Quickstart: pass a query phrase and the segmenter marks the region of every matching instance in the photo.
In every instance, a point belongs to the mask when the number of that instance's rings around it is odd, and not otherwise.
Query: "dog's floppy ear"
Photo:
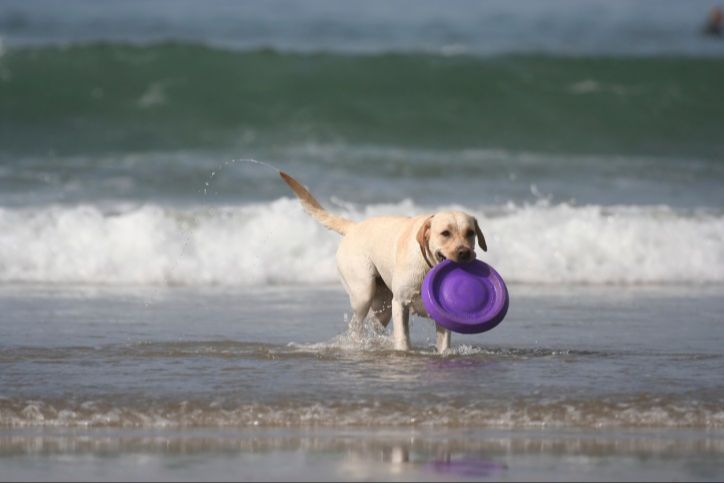
[[[428,265],[432,266],[429,260],[428,253],[429,249],[428,244],[429,233],[431,228],[431,221],[434,215],[431,215],[424,221],[417,233],[416,239],[420,247],[421,252],[424,258]]]
[[[481,229],[480,228],[477,219],[474,219],[474,223],[478,241],[479,246],[484,250],[482,251],[487,251],[487,247],[486,242]]]
[[[429,216],[423,223],[417,233],[416,239],[421,248],[423,248],[425,244],[428,237],[428,233],[431,228],[431,220],[433,216]]]

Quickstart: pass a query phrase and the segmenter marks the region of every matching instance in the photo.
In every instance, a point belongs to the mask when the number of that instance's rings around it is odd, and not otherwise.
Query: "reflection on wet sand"
[[[93,475],[105,466],[108,471],[115,460],[131,455],[143,455],[144,461],[155,460],[156,477],[174,478],[174,467],[193,468],[193,461],[213,459],[239,460],[234,474],[206,475],[216,479],[249,477],[261,479],[294,478],[303,468],[305,477],[359,479],[391,479],[416,477],[438,479],[496,478],[523,479],[537,475],[536,465],[543,471],[551,471],[563,462],[606,471],[603,462],[627,458],[637,462],[645,476],[660,473],[646,473],[646,467],[679,461],[684,475],[707,480],[707,474],[721,474],[724,451],[724,433],[678,432],[674,437],[661,432],[607,432],[598,436],[574,432],[553,433],[484,431],[434,433],[369,431],[294,431],[284,430],[207,432],[203,430],[187,431],[42,431],[29,430],[0,433],[0,463],[11,463],[27,459],[52,461],[77,457],[74,466],[76,471],[93,461]],[[691,458],[697,459],[696,467],[692,469]],[[9,476],[23,476],[10,472]]]

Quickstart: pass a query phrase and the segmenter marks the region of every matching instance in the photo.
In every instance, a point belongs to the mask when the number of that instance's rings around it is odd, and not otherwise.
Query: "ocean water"
[[[360,340],[345,333],[346,296],[336,284],[323,286],[173,287],[8,284],[1,289],[3,346],[0,358],[0,450],[3,479],[305,479],[465,480],[470,479],[554,480],[655,479],[716,480],[721,475],[724,444],[721,371],[724,303],[720,287],[510,284],[512,301],[507,319],[495,330],[475,336],[453,336],[453,351],[442,356],[435,353],[433,323],[416,318],[412,325],[413,351],[395,354],[389,338],[370,327]]]
[[[724,472],[724,108],[724,39],[701,35],[710,1],[389,2],[212,2],[160,1],[0,1],[0,479],[299,479],[718,480]],[[475,336],[454,335],[450,353],[435,354],[433,324],[423,318],[412,321],[413,351],[395,354],[387,334],[370,324],[361,338],[346,333],[350,311],[333,262],[339,238],[306,216],[275,170],[281,168],[301,180],[330,210],[356,220],[379,214],[419,214],[453,207],[477,216],[490,250],[479,255],[505,277],[512,298],[508,316],[495,330]]]

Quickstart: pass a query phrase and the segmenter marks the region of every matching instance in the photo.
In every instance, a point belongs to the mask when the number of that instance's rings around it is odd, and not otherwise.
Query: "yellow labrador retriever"
[[[422,303],[420,291],[423,278],[433,265],[447,259],[460,263],[470,262],[475,259],[475,237],[482,250],[487,251],[485,239],[476,218],[460,211],[444,212],[413,217],[395,216],[382,216],[370,218],[357,222],[332,214],[325,210],[304,186],[284,172],[279,172],[282,178],[299,198],[305,211],[324,226],[343,235],[336,256],[338,270],[351,303],[354,314],[350,326],[358,330],[371,309],[374,318],[385,328],[392,317],[394,346],[396,350],[409,350],[409,310],[424,317],[428,316]],[[450,347],[450,332],[437,324],[437,350],[441,353]]]

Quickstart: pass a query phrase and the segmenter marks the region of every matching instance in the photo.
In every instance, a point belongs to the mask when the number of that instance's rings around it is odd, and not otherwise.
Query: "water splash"
[[[215,179],[217,174],[230,167],[236,166],[239,163],[245,163],[252,164],[269,168],[279,173],[282,170],[265,161],[261,161],[251,158],[238,158],[234,159],[228,160],[216,167],[216,169],[212,170],[208,178],[204,182],[203,194],[206,196],[211,186],[213,179]]]
[[[168,271],[164,276],[165,285],[172,285],[173,275],[178,267],[181,260],[189,254],[189,250],[193,233],[191,228],[200,224],[199,214],[192,214],[191,219],[192,223],[185,226],[181,224],[179,236],[182,240],[181,248],[178,255],[172,263]],[[207,196],[211,187],[213,179],[218,179],[217,175],[227,168],[235,166],[238,163],[248,163],[269,168],[279,173],[280,169],[265,161],[261,161],[251,158],[237,158],[235,159],[227,160],[211,171],[209,176],[204,180],[203,195]],[[151,304],[148,301],[143,304],[148,308]],[[207,209],[205,214],[208,215],[209,210]]]
[[[386,329],[374,320],[368,318],[358,327],[353,327],[348,324],[347,330],[343,333],[337,335],[328,341],[316,343],[306,344],[292,342],[288,344],[288,347],[302,352],[323,353],[361,353],[389,351],[393,350],[393,342]],[[345,323],[347,318],[345,315]]]

